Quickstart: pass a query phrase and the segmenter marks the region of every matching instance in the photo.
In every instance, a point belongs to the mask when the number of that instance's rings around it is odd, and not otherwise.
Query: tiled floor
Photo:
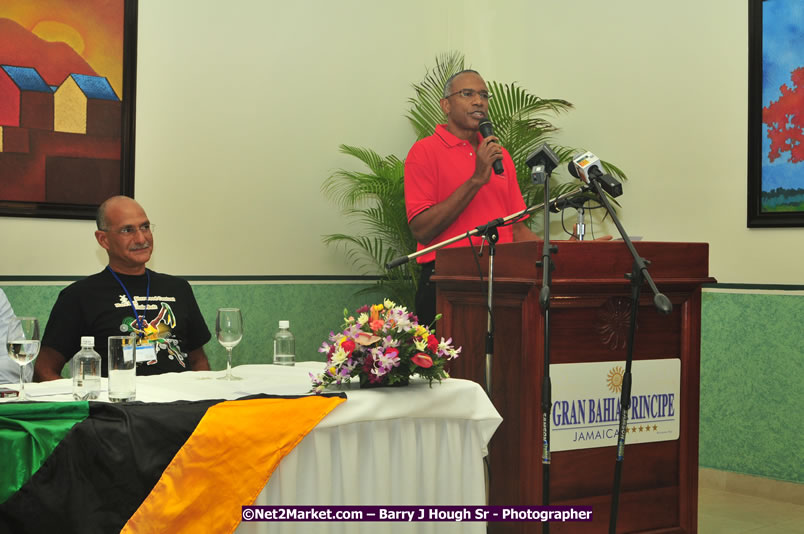
[[[795,504],[746,495],[713,488],[699,487],[698,533],[703,534],[804,534],[804,505]]]

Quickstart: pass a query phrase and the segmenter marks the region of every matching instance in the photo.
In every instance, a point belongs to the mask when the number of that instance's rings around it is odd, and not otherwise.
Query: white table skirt
[[[465,380],[451,379],[428,386],[426,381],[414,379],[408,387],[359,390],[356,385],[344,389],[348,399],[324,418],[280,464],[254,504],[263,505],[481,505],[486,503],[483,460],[488,442],[502,419],[478,384]],[[215,379],[224,372],[199,372],[137,377],[137,400],[148,402],[169,402],[177,400],[232,399],[255,393],[304,394],[310,390],[309,372],[319,372],[324,364],[320,362],[303,362],[294,367],[266,365],[245,365],[234,368],[233,372],[245,380],[230,382]],[[485,532],[485,523],[295,522],[242,522],[236,531],[243,533],[298,533],[317,532],[345,533],[376,532]],[[31,400],[52,401],[71,400],[69,379],[38,384],[25,384]],[[107,400],[105,379],[100,400]]]

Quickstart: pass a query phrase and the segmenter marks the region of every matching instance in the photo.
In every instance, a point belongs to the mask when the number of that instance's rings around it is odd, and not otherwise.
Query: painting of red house
[[[35,68],[6,65],[0,65],[0,124],[7,126],[16,126],[28,128],[53,129],[53,89],[44,81]]]
[[[5,0],[0,6],[0,215],[92,219],[98,205],[111,196],[121,194],[133,195],[134,87],[134,67],[136,60],[136,0],[44,0],[33,2],[22,0]]]

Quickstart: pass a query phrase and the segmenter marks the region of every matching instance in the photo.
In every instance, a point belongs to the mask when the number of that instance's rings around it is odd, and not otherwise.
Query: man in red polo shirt
[[[496,218],[503,217],[525,209],[512,158],[495,136],[483,137],[478,131],[479,123],[487,117],[488,101],[491,96],[483,79],[475,70],[464,70],[454,75],[446,82],[440,105],[447,118],[447,125],[437,125],[434,134],[415,143],[405,161],[405,195],[408,224],[418,244],[418,250],[465,232]],[[435,287],[428,281],[434,269],[435,253],[429,253],[416,258],[423,267],[416,299],[417,314],[421,324],[429,324],[435,316]],[[499,243],[540,239],[522,221],[499,229]],[[503,174],[492,174],[492,163],[502,159]],[[449,246],[467,246],[466,240],[461,240]],[[472,242],[479,244],[481,238],[475,237]]]

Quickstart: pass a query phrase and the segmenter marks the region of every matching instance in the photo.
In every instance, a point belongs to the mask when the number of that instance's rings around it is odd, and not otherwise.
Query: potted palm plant
[[[382,157],[371,149],[342,145],[339,151],[359,159],[369,171],[338,170],[326,179],[322,187],[324,194],[334,201],[347,217],[360,224],[361,234],[332,234],[324,236],[324,242],[342,248],[350,262],[363,274],[380,274],[377,284],[381,291],[413,311],[418,277],[418,263],[409,262],[396,269],[386,271],[385,266],[391,259],[415,252],[416,243],[408,227],[404,201],[404,161],[393,155]],[[579,149],[553,144],[552,135],[559,130],[547,118],[572,109],[572,104],[566,100],[541,98],[516,85],[491,81],[487,83],[494,97],[489,102],[488,114],[495,127],[495,134],[512,156],[525,203],[531,205],[545,200],[543,186],[532,183],[526,158],[541,143],[549,142],[561,162],[567,163]],[[419,139],[429,136],[445,118],[439,104],[444,84],[449,77],[465,68],[463,54],[454,52],[437,56],[435,65],[421,82],[413,85],[415,96],[409,99],[410,108],[407,116]],[[574,184],[550,183],[551,195],[559,195],[573,188]],[[618,167],[603,161],[606,171],[625,180],[625,175]],[[531,217],[527,223],[538,225],[541,217]]]

